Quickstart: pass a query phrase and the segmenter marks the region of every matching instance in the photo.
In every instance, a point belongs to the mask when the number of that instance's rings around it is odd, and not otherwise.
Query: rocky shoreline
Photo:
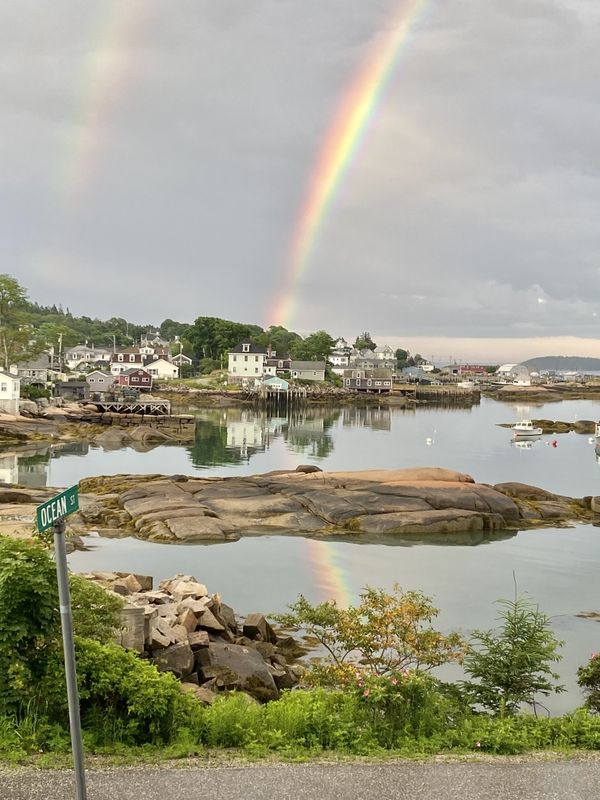
[[[208,588],[193,576],[180,574],[160,582],[158,589],[154,590],[152,576],[127,573],[93,572],[82,575],[126,601],[121,613],[121,625],[117,640],[121,645],[137,652],[154,663],[160,671],[169,672],[182,681],[183,688],[193,694],[203,704],[211,704],[220,692],[230,690],[243,691],[260,702],[278,699],[281,690],[292,688],[298,684],[304,668],[296,661],[310,650],[285,632],[276,631],[262,613],[251,613],[240,619],[231,607],[224,603],[218,594],[209,594]]]
[[[325,473],[313,466],[300,466],[294,471],[279,471],[243,477],[198,478],[181,475],[117,475],[83,479],[80,483],[80,510],[68,518],[68,530],[81,537],[92,531],[111,537],[131,536],[155,542],[181,543],[234,541],[247,535],[284,534],[318,537],[417,535],[516,530],[566,525],[579,521],[600,523],[600,497],[571,498],[519,483],[504,483],[493,486],[477,483],[468,475],[441,468],[428,468]],[[35,507],[57,491],[52,489],[34,490],[0,485],[0,531],[23,536],[31,535]]]

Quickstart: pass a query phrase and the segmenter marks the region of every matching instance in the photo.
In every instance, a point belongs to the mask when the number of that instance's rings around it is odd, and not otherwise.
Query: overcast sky
[[[61,303],[76,313],[159,323],[165,317],[191,321],[200,314],[264,324],[281,287],[295,225],[320,150],[339,103],[391,21],[399,19],[406,0],[175,0],[55,0],[0,2],[0,232],[3,260],[0,270],[16,275],[39,303]],[[429,0],[354,163],[329,212],[298,291],[290,326],[303,333],[320,327],[348,338],[367,328],[378,342],[409,343],[430,355],[516,359],[547,352],[600,355],[597,335],[600,318],[600,2],[596,0]]]

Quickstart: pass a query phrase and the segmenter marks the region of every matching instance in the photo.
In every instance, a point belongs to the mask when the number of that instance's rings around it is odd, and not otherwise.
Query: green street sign
[[[79,509],[78,494],[78,488],[76,484],[45,503],[37,507],[36,513],[37,527],[40,534],[54,525],[57,520],[71,514]]]

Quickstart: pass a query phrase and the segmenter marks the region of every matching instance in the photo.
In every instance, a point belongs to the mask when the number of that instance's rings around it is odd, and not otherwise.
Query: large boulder
[[[254,640],[258,640],[275,644],[277,643],[277,637],[275,633],[264,615],[259,613],[252,613],[246,616],[243,625],[243,635],[249,639]]]
[[[269,668],[261,656],[256,650],[229,643],[213,642],[208,649],[210,656],[210,666],[201,668],[205,680],[214,679],[218,687],[224,689],[236,689],[248,692],[259,701],[264,702],[278,698],[279,692]]]
[[[194,655],[188,642],[181,642],[167,647],[155,655],[153,660],[160,672],[161,671],[170,672],[180,679],[186,677],[192,673],[194,668]]]

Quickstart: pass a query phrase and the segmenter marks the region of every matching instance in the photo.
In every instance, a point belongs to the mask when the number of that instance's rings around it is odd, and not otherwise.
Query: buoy
[[[557,440],[553,440],[551,443],[551,446],[554,448],[556,448],[558,444]]]
[[[427,437],[426,441],[426,445],[429,446],[430,446],[433,444],[433,440],[431,437]]]

